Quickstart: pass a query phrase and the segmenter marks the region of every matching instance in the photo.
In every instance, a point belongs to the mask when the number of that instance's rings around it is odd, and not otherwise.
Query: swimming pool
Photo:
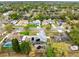
[[[8,42],[4,43],[3,47],[10,48],[12,47],[12,42]]]

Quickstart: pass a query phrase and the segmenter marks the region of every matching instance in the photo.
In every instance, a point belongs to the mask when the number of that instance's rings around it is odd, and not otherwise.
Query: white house
[[[28,24],[28,20],[20,20],[16,25],[16,26],[20,26],[27,25]]]
[[[18,21],[16,20],[12,20],[11,23],[15,25]]]
[[[36,20],[34,21],[33,22],[33,23],[39,26],[40,26],[41,23],[40,20]]]
[[[72,45],[74,46],[70,46],[70,48],[71,50],[75,51],[79,49],[77,45]]]

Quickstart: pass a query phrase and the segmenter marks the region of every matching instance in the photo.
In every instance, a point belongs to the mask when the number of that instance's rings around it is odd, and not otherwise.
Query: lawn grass
[[[4,38],[0,37],[0,41]]]
[[[29,31],[24,31],[19,33],[22,35],[29,35]]]

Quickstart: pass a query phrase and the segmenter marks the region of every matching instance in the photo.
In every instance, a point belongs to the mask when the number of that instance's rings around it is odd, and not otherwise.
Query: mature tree
[[[34,19],[38,19],[42,21],[44,18],[45,20],[45,16],[41,13],[37,15],[34,17]]]
[[[74,26],[72,30],[69,34],[70,37],[73,44],[75,44],[79,46],[79,27]]]
[[[20,53],[21,50],[20,49],[19,43],[17,39],[15,38],[16,39],[12,39],[12,47],[15,52]]]
[[[29,42],[23,41],[20,46],[22,54],[23,53],[29,54],[31,50],[30,42],[28,41]]]
[[[50,45],[47,49],[47,57],[55,57],[55,54],[52,47]]]
[[[13,29],[13,25],[11,24],[6,24],[4,28],[4,30],[9,31],[7,32],[11,32]]]
[[[19,13],[12,13],[14,14],[10,14],[9,17],[14,20],[16,20],[22,17],[23,16]]]

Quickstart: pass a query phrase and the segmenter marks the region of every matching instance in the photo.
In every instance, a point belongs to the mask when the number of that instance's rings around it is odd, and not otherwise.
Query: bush
[[[29,30],[29,28],[36,28],[38,26],[34,24],[29,24],[25,26],[24,25],[25,30]]]
[[[26,26],[34,28],[37,27],[35,24],[29,24]]]
[[[52,46],[53,50],[54,48],[54,52],[56,56],[68,56],[69,48],[69,44],[61,42],[59,43],[53,43]]]
[[[22,54],[23,53],[29,54],[29,53],[31,50],[30,42],[29,41],[27,42],[23,41],[20,46]]]
[[[20,52],[20,48],[18,40],[15,38],[16,39],[12,39],[12,47],[15,52],[19,53]]]
[[[6,31],[11,32],[13,29],[13,25],[11,24],[6,24],[4,28]]]
[[[69,34],[70,39],[71,38],[72,43],[78,45],[79,47],[79,31],[78,27],[77,27],[73,28],[73,29]]]
[[[49,30],[51,29],[51,25],[49,23],[47,26],[46,24],[46,29]]]
[[[52,48],[53,47],[48,47],[47,50],[47,57],[51,57],[55,56],[54,52]]]
[[[12,13],[14,14],[9,15],[10,18],[14,20],[18,19],[22,17],[22,15],[17,13]]]

